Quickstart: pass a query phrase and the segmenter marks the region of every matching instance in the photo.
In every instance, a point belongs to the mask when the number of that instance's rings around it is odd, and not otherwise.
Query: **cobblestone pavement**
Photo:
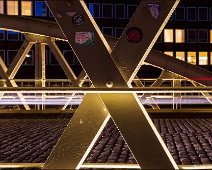
[[[0,119],[0,162],[35,162],[39,163],[45,161],[65,128],[69,120],[67,119],[17,119]],[[152,119],[155,125],[177,164],[212,164],[212,119],[178,119]],[[86,160],[86,162],[96,162],[103,163],[107,162],[130,163],[136,163],[134,158],[130,152],[127,145],[111,120],[110,120],[91,151]]]

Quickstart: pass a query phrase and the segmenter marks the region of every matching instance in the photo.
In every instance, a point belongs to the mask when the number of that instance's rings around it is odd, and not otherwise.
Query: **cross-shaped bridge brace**
[[[157,1],[153,0],[142,0],[136,11],[113,50],[110,47],[89,12],[84,2],[80,0],[66,1],[46,0],[46,1],[59,25],[73,50],[80,61],[86,73],[89,77],[95,87],[109,88],[118,87],[130,87],[132,81],[141,65],[144,61],[161,32],[169,18],[179,2],[178,0],[161,0]],[[139,101],[135,94],[116,94],[87,94],[83,100],[51,154],[42,169],[79,169],[105,124],[111,116],[129,146],[139,165],[144,169],[178,169],[178,168],[152,122],[145,109]],[[77,17],[78,20],[72,20]]]
[[[34,30],[34,27],[27,25],[28,33],[26,33],[26,39],[16,56],[8,70],[2,60],[1,63],[1,77],[9,82],[15,82],[13,79],[25,57],[33,44],[35,44],[36,59],[35,64],[36,68],[35,75],[37,87],[45,87],[45,45],[49,46],[63,69],[69,80],[76,86],[81,86],[82,82],[81,80],[88,73],[89,77],[93,76],[92,81],[96,80],[94,86],[98,88],[105,88],[108,81],[110,86],[112,77],[114,88],[118,83],[120,88],[127,88],[126,81],[129,84],[139,68],[143,63],[143,61],[166,68],[172,71],[171,65],[159,61],[164,57],[153,50],[146,60],[145,59],[164,25],[171,14],[167,9],[166,14],[163,14],[163,2],[144,1],[148,6],[155,5],[160,7],[160,18],[154,18],[145,4],[140,4],[139,9],[145,9],[145,16],[140,21],[141,14],[138,18],[138,9],[134,17],[134,22],[131,21],[113,51],[111,49],[116,43],[116,39],[107,37],[110,48],[102,36],[83,3],[79,1],[80,3],[79,7],[73,9],[75,13],[79,12],[81,16],[83,16],[85,20],[82,25],[71,25],[73,13],[65,13],[68,11],[63,11],[58,13],[53,10],[54,15],[63,21],[59,22],[60,27],[70,26],[70,31],[63,30],[68,39],[67,34],[71,34],[82,31],[85,32],[91,32],[96,29],[98,33],[95,32],[94,43],[98,37],[98,42],[105,42],[98,47],[98,43],[94,46],[100,52],[103,48],[105,61],[111,62],[111,66],[115,71],[115,75],[103,72],[99,73],[100,77],[110,78],[105,80],[96,78],[96,73],[89,74],[92,71],[101,70],[96,68],[89,69],[92,65],[87,56],[91,56],[96,63],[96,61],[93,57],[99,58],[98,54],[94,55],[89,53],[93,47],[87,46],[77,46],[74,41],[75,35],[72,38],[71,44],[69,36],[69,42],[79,59],[83,60],[82,64],[86,72],[82,72],[79,77],[76,77],[62,55],[53,38],[46,37],[50,31],[42,31],[46,24],[42,25],[41,33],[39,29]],[[167,149],[161,140],[145,110],[137,101],[137,97],[132,95],[122,94],[132,101],[132,108],[123,108],[124,102],[127,102],[126,105],[130,105],[130,101],[117,100],[121,95],[116,94],[117,99],[106,99],[115,94],[95,95],[87,94],[84,101],[83,101],[55,149],[44,166],[44,169],[65,169],[84,168],[92,166],[92,165],[82,165],[83,161],[100,133],[109,116],[108,108],[113,111],[112,116],[125,138],[141,168],[148,169],[162,169],[177,168]],[[126,40],[126,31],[133,27],[139,28],[142,32],[143,37],[139,43],[131,43]],[[161,86],[164,77],[168,77],[177,78],[175,85],[179,86],[179,75],[164,70],[158,80],[151,87]],[[128,130],[124,125],[128,124],[133,121],[131,117],[134,115],[139,118],[136,122],[142,121],[142,126],[135,126]],[[54,28],[53,37],[58,37],[64,40],[64,35],[61,35],[59,29],[53,25],[50,29]],[[61,5],[67,5],[71,8],[76,5],[75,2],[53,2]],[[156,24],[155,32],[146,34],[145,30],[152,25]],[[131,131],[136,135],[141,133],[139,141],[133,141],[132,134],[128,135]],[[195,86],[210,85],[210,82],[199,81],[201,84],[191,81]],[[22,94],[17,92],[21,100],[27,110],[28,106]],[[110,70],[110,65],[104,66],[100,60],[99,65],[103,67],[103,70]],[[25,28],[7,22],[7,26],[24,29]],[[187,77],[183,70],[177,68],[178,73],[184,76],[183,78]],[[155,145],[155,150],[151,151],[145,144],[150,145]],[[176,60],[174,67],[186,64]],[[178,2],[172,1],[173,9],[170,4],[170,9],[174,10]],[[209,93],[203,92],[203,94],[210,103]],[[123,115],[117,115],[114,111],[116,109]],[[138,81],[134,82],[139,86],[143,85]],[[92,21],[92,24],[86,25],[88,20]],[[147,28],[143,26],[144,20],[147,24]],[[142,98],[149,97],[149,94],[145,94]],[[207,76],[209,73],[199,71]],[[122,120],[124,118],[129,119],[129,122]],[[93,165],[94,167],[102,166],[104,165]],[[65,108],[69,103],[70,99],[64,107]],[[140,48],[145,44],[147,45],[143,48]],[[145,35],[151,36],[148,39]],[[164,159],[161,161],[161,154]],[[144,137],[147,141],[142,141]],[[137,164],[134,168],[139,168]],[[12,16],[3,16],[7,18]],[[132,51],[128,50],[130,46]],[[105,107],[106,104],[111,107]],[[157,105],[151,105],[157,108]],[[137,115],[141,113],[142,117]],[[145,41],[146,37],[149,42]],[[151,18],[155,22],[153,24]],[[66,24],[65,20],[69,20]],[[76,26],[76,30],[72,30]],[[156,54],[159,58],[155,58]],[[88,58],[84,59],[85,55]],[[83,64],[88,61],[88,64]],[[19,21],[21,17],[16,20]],[[141,22],[139,25],[137,21]],[[105,44],[107,48],[105,51]],[[126,168],[128,166],[121,166]],[[85,11],[80,13],[79,11]],[[95,99],[96,103],[93,103]]]

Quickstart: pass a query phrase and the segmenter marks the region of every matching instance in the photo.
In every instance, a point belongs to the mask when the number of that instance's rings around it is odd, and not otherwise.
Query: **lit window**
[[[188,52],[187,55],[187,59],[188,63],[195,65],[196,65],[196,52]]]
[[[173,56],[173,52],[171,51],[165,51],[164,54],[171,56]]]
[[[175,32],[175,39],[176,43],[184,43],[185,41],[185,31],[182,29],[176,29]]]
[[[175,19],[178,20],[184,20],[185,18],[185,8],[183,7],[177,7],[175,13]]]
[[[100,16],[100,5],[97,3],[89,3],[89,10],[91,14],[94,18],[99,18]]]
[[[21,1],[21,15],[30,16],[32,16],[32,2],[30,1]]]
[[[65,58],[69,65],[74,65],[75,63],[75,62],[72,50],[63,50],[63,54]]]
[[[212,30],[210,30],[210,43],[212,43]]]
[[[118,39],[119,38],[124,30],[124,28],[120,27],[116,27],[115,30],[115,35]]]
[[[199,52],[199,65],[207,65],[208,63],[208,56],[207,52]]]
[[[7,14],[10,15],[18,15],[18,1],[17,0],[15,1],[7,1]]]
[[[47,16],[47,7],[45,2],[41,1],[36,1],[35,4],[35,16]]]
[[[164,42],[173,42],[173,29],[164,29]]]
[[[127,18],[130,19],[133,15],[137,7],[136,5],[127,5]]]
[[[199,42],[202,43],[207,43],[208,41],[208,30],[204,29],[200,29],[199,31],[198,29],[199,38]]]
[[[18,32],[8,31],[7,32],[7,40],[16,41],[20,40],[19,39],[19,33]]]
[[[212,65],[212,52],[210,52],[210,65]]]
[[[120,19],[124,19],[125,17],[125,5],[123,4],[116,4],[115,7],[115,18]]]
[[[4,62],[5,60],[5,51],[4,50],[0,50],[0,57],[1,57]]]
[[[197,38],[196,33],[196,29],[188,29],[187,32],[187,42],[190,43],[195,43]]]
[[[4,14],[4,1],[2,0],[0,0],[0,13],[3,14]]]
[[[102,4],[102,17],[105,18],[112,18],[113,16],[113,5],[111,4]]]
[[[176,58],[180,60],[185,61],[185,52],[176,52]]]
[[[5,40],[5,31],[4,30],[0,30],[0,40]]]
[[[189,21],[193,21],[196,20],[196,7],[188,7],[187,10],[187,18]]]
[[[208,8],[206,7],[199,7],[198,10],[198,17],[199,21],[204,21],[208,20]]]
[[[103,34],[111,36],[113,36],[113,27],[102,27],[102,30]]]

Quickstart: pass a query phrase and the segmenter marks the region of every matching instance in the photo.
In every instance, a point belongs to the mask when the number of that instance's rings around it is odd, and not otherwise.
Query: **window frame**
[[[178,6],[175,10],[175,20],[178,21],[184,21],[185,19],[185,7],[183,6]],[[183,19],[177,19],[177,9],[181,9],[179,8],[183,9],[184,13],[184,15]]]
[[[186,36],[187,41],[185,42],[190,43],[197,43],[197,29],[187,29],[187,38]],[[188,39],[189,41],[188,35],[190,34],[188,34],[190,30],[191,32],[191,30],[195,31],[196,37],[194,42],[189,42]]]
[[[197,65],[197,52],[195,51],[187,51],[186,56],[187,56],[186,60],[187,58],[187,63],[191,64],[193,65]],[[191,57],[187,54],[189,53],[195,53],[195,57],[194,55],[195,59],[195,63],[193,64],[192,63],[191,61],[191,63],[188,61],[188,57]]]
[[[185,51],[175,51],[175,57],[180,60],[182,61],[186,61],[186,55]],[[183,58],[184,56],[184,60],[179,59],[177,55],[177,53],[183,53],[184,54]]]
[[[24,64],[24,60],[22,65],[25,66],[33,66],[34,64],[34,57],[35,53],[34,55],[34,50],[30,50],[29,52],[32,52],[32,63],[30,64]],[[27,58],[26,56],[25,59]]]
[[[11,1],[7,1],[6,5],[7,9],[7,15],[19,15],[19,1],[17,0],[13,0]],[[13,14],[9,14],[8,11],[9,11],[8,6],[9,8],[8,3],[13,1],[17,2],[17,10],[16,8],[17,12],[18,13]]]
[[[19,41],[20,37],[19,36],[19,32],[11,31],[7,31],[7,40],[10,41]],[[17,39],[9,39],[8,37],[8,33],[11,32],[17,33],[18,37]]]
[[[102,3],[102,10],[101,15],[102,13],[102,18],[108,19],[112,19],[114,16],[113,12],[114,14],[113,5],[112,3]],[[110,17],[106,17],[103,15],[104,11],[103,8],[104,10],[104,5],[107,6],[105,5],[110,5],[112,8],[112,16]]]
[[[14,52],[15,51],[17,55],[18,50],[7,50],[7,65],[9,65],[13,62],[9,63],[10,60],[9,57],[9,52]],[[14,59],[14,58],[13,57],[13,59]]]
[[[210,64],[208,61],[209,65],[212,65],[212,52],[209,52],[209,54]]]
[[[209,12],[210,16],[209,17],[210,21],[212,21],[212,7],[209,8],[210,11]]]
[[[88,8],[90,12],[90,4],[97,5],[98,5],[99,11],[99,15],[97,16],[93,16],[93,18],[100,18],[101,16],[100,3],[88,3]],[[92,14],[91,13],[91,15],[92,15]]]
[[[208,39],[208,29],[198,29],[198,43],[208,43],[209,42]],[[201,42],[200,39],[200,35],[199,35],[201,30],[202,31],[205,30],[206,32],[207,38],[206,42]]]
[[[124,30],[124,27],[115,27],[115,37],[120,38],[118,37],[117,36],[117,30],[119,29],[123,29],[122,34]],[[120,37],[122,35],[121,33]]]
[[[0,41],[5,40],[6,36],[5,37],[6,31],[4,30],[0,30],[1,31],[3,31],[3,39],[0,39]]]
[[[22,3],[20,4],[21,6],[20,10],[21,8],[21,15],[24,16],[33,16],[33,1],[29,0],[25,0],[23,1],[23,0],[19,3]],[[31,15],[24,15],[23,12],[23,5],[22,7],[23,3],[22,5],[23,2],[29,2],[31,3]]]
[[[198,21],[208,21],[208,7],[198,7]],[[207,19],[205,20],[201,20],[199,14],[199,10],[204,8],[207,9]]]
[[[63,50],[63,55],[66,60],[67,63],[71,66],[75,65],[75,59],[74,54],[72,50],[66,49],[67,50]],[[68,62],[65,56],[65,52],[71,52],[72,54],[72,60],[73,58],[72,63],[68,63]]]
[[[175,39],[175,43],[185,43],[185,29],[175,29]],[[178,42],[176,41],[177,39],[177,30],[183,31],[183,42]]]
[[[196,7],[187,7],[187,20],[190,21],[196,21],[197,19],[197,11]],[[191,9],[194,8],[195,10],[195,19],[189,19],[188,16],[188,12],[189,14],[188,10]]]
[[[5,64],[6,59],[6,55],[5,57],[6,52],[5,51],[7,50],[0,50],[0,52],[3,52],[4,54],[3,58],[2,59],[4,62]],[[1,55],[1,57],[2,57],[2,56]]]
[[[128,4],[127,7],[126,18],[129,19],[135,14],[133,14],[130,18],[129,15],[129,6],[130,6],[133,7],[131,6],[136,7],[135,10],[136,10],[138,6],[134,4]]]
[[[115,15],[115,19],[125,19],[126,17],[126,9],[125,4],[115,4],[114,8],[115,10],[114,9]],[[116,14],[116,6],[123,6],[124,8],[124,16],[120,18],[116,16],[117,12]]]
[[[208,65],[209,63],[208,56],[208,52],[206,51],[198,51],[198,65],[205,66],[203,65]],[[206,56],[202,56],[202,57],[206,57],[206,62],[208,63],[204,64],[200,64],[200,53],[207,53]]]
[[[114,34],[113,27],[102,27],[102,33],[109,36],[113,36]],[[104,29],[111,29],[112,31],[112,35],[109,35],[104,33]]]
[[[167,55],[171,57],[174,57],[174,51],[165,51],[163,52],[166,56]],[[173,54],[171,55],[167,54],[169,53]]]
[[[49,65],[52,66],[59,66],[60,64],[59,63],[51,50],[47,51],[49,52],[48,57],[49,55]],[[57,64],[52,64],[52,60],[51,53],[53,54],[53,57],[55,57],[55,59],[57,62]]]
[[[5,10],[4,5],[5,7],[4,3],[5,4],[4,0],[0,0],[1,3],[2,1],[2,12],[0,12],[0,14],[5,14]]]
[[[49,16],[48,15],[47,5],[46,8],[46,15],[45,16],[41,15],[41,16],[40,15],[36,15],[36,11],[37,7],[36,3],[38,2],[42,2],[45,3],[45,1],[35,1],[34,5],[35,3],[34,8],[35,12],[34,16],[39,17],[45,17]]]
[[[19,50],[7,50],[7,65],[10,65],[12,62],[17,54]],[[24,61],[23,62],[21,66],[33,66],[34,64],[34,50],[32,50],[28,51],[32,53],[32,63],[30,64],[24,64]],[[11,62],[11,63],[9,63],[10,59],[9,58],[9,52],[12,52],[10,51],[15,51],[16,53],[16,54]],[[25,59],[24,60],[26,59],[26,56]]]
[[[165,28],[163,32],[163,37],[164,43],[174,43],[174,29],[172,28]],[[164,34],[166,33],[164,32],[170,30],[172,30],[172,37],[171,41],[166,41],[166,37],[164,37],[168,35]]]

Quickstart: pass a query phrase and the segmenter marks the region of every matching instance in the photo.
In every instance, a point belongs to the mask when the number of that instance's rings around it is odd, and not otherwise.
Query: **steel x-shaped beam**
[[[46,1],[59,25],[90,79],[95,87],[130,87],[131,82],[140,66],[144,61],[161,32],[169,18],[179,2],[179,0],[142,0],[137,9],[133,17],[127,26],[118,42],[112,51],[104,37],[89,12],[84,2],[80,0],[65,1],[47,0]],[[147,113],[145,109],[139,101],[136,94],[115,93],[111,94],[87,94],[55,147],[45,164],[43,169],[78,169],[85,159],[87,155],[108,119],[110,115],[122,134],[134,156],[142,169],[178,169],[174,161]]]

